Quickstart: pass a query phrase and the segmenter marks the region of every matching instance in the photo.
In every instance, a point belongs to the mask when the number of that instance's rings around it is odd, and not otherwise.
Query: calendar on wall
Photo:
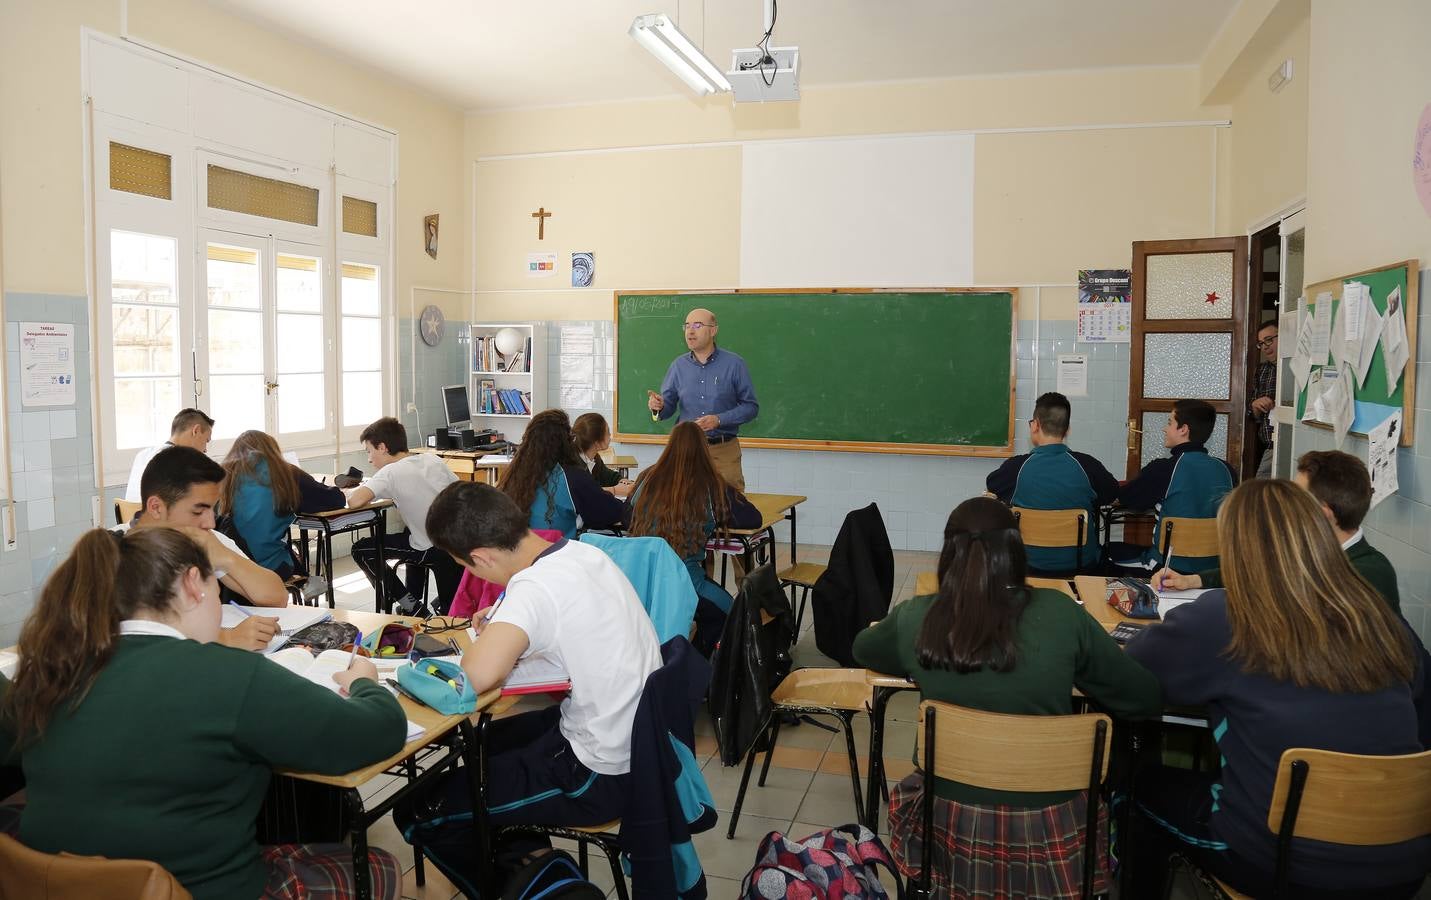
[[[1076,340],[1080,342],[1130,342],[1132,313],[1131,300],[1131,270],[1078,270],[1077,332]]]

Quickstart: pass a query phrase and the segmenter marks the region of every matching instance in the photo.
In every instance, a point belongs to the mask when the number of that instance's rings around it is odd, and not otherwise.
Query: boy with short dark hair
[[[1360,459],[1348,453],[1337,451],[1312,451],[1299,458],[1295,481],[1316,499],[1353,566],[1386,600],[1395,611],[1400,612],[1399,592],[1395,570],[1386,556],[1369,544],[1360,526],[1369,509],[1373,491],[1368,471]],[[1174,590],[1223,587],[1220,570],[1215,568],[1193,575],[1181,575],[1165,567],[1154,576],[1154,586]]]
[[[184,408],[172,420],[169,440],[164,444],[139,451],[134,458],[124,498],[128,502],[142,502],[141,478],[149,463],[156,454],[167,447],[182,446],[205,452],[212,437],[215,421],[201,410],[193,408]]]
[[[475,576],[507,588],[501,599],[473,626],[481,633],[461,664],[472,688],[479,694],[503,683],[519,660],[539,658],[567,672],[573,687],[560,706],[530,712],[492,723],[488,741],[494,749],[486,778],[489,815],[494,824],[596,825],[620,817],[627,806],[631,780],[631,739],[635,716],[647,678],[663,664],[654,626],[630,582],[610,558],[596,547],[563,538],[551,543],[529,530],[527,517],[507,495],[487,485],[460,481],[444,489],[431,504],[425,525],[433,542]],[[456,789],[443,792],[451,804],[470,797],[459,777]]]
[[[410,579],[406,586],[387,565],[387,559],[409,563],[408,574],[426,579],[426,571],[418,563],[430,566],[437,581],[438,607],[444,610],[456,592],[461,572],[444,554],[432,552],[433,544],[425,527],[430,505],[440,491],[457,480],[444,461],[435,454],[409,454],[405,426],[395,418],[384,416],[361,431],[360,440],[376,473],[346,494],[348,508],[362,507],[375,499],[391,499],[408,525],[403,532],[385,534],[383,548],[378,548],[372,537],[354,541],[351,556],[376,590],[378,579],[383,579],[385,598],[396,612],[403,614],[426,613],[415,595],[423,590]]]
[[[1163,432],[1164,446],[1171,451],[1170,456],[1151,461],[1119,491],[1118,503],[1125,508],[1137,510],[1154,510],[1158,513],[1150,548],[1132,548],[1124,544],[1110,545],[1109,556],[1116,564],[1156,568],[1165,563],[1175,569],[1200,570],[1216,565],[1217,557],[1187,557],[1177,553],[1176,540],[1172,546],[1175,559],[1166,561],[1161,556],[1162,526],[1164,517],[1214,518],[1223,498],[1237,483],[1236,473],[1226,461],[1209,455],[1205,445],[1215,429],[1217,415],[1212,405],[1202,400],[1179,400],[1174,403]]]
[[[1049,391],[1038,398],[1028,426],[1033,451],[1009,459],[987,477],[986,489],[1007,505],[1040,510],[1083,509],[1087,512],[1082,549],[1074,549],[1071,535],[1069,548],[1045,547],[1028,547],[1026,551],[1030,574],[1067,572],[1096,564],[1101,554],[1097,525],[1099,507],[1111,502],[1118,494],[1118,482],[1098,460],[1086,454],[1070,450],[1066,444],[1071,418],[1071,406],[1065,395]]]

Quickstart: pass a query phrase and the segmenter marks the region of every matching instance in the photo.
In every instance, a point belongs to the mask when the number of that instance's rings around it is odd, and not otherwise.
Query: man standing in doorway
[[[758,405],[746,363],[739,355],[715,346],[718,327],[715,315],[709,309],[697,308],[688,313],[683,326],[684,338],[689,351],[672,362],[663,380],[659,393],[648,390],[648,407],[653,414],[663,420],[677,414],[677,422],[693,421],[704,431],[715,467],[726,481],[740,491],[745,489],[738,436],[739,426],[754,420],[758,413]]]
[[[1262,324],[1257,333],[1257,346],[1260,355],[1250,394],[1249,411],[1256,425],[1259,459],[1255,477],[1271,477],[1273,456],[1271,449],[1274,423],[1273,414],[1276,404],[1275,394],[1278,363],[1278,327],[1275,320],[1268,320]]]

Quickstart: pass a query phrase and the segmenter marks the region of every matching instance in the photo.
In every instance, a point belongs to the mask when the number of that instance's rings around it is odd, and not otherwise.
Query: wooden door
[[[1134,242],[1133,247],[1132,292],[1132,326],[1128,431],[1127,477],[1132,478],[1146,462],[1164,455],[1162,429],[1176,399],[1204,399],[1218,412],[1217,426],[1207,445],[1210,452],[1240,469],[1245,430],[1246,387],[1252,351],[1247,336],[1247,253],[1245,236],[1186,240]]]

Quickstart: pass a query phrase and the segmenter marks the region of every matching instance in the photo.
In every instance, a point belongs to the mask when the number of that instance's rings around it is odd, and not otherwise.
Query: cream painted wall
[[[1308,120],[1308,211],[1306,281],[1310,283],[1406,258],[1419,258],[1423,267],[1431,266],[1431,217],[1419,202],[1412,187],[1413,133],[1424,106],[1431,101],[1431,54],[1426,53],[1426,36],[1431,33],[1431,4],[1421,0],[1384,0],[1375,5],[1376,15],[1368,15],[1365,4],[1318,0],[1313,6],[1310,47],[1313,62]]]
[[[985,284],[1071,283],[1079,267],[1126,267],[1134,240],[1209,236],[1213,231],[1217,179],[1213,127],[1095,128],[1099,126],[1217,120],[1227,115],[1226,108],[1197,106],[1198,69],[1185,67],[809,89],[798,104],[732,105],[728,99],[700,101],[680,98],[595,106],[473,114],[467,118],[466,151],[474,172],[477,318],[605,318],[610,295],[595,303],[587,293],[551,290],[564,287],[570,250],[597,249],[597,283],[604,289],[651,287],[692,289],[731,286],[738,282],[740,159],[738,146],[688,147],[715,142],[972,129],[1035,129],[1027,132],[977,135],[975,155],[975,282]],[[549,282],[529,280],[521,270],[526,250],[558,252],[560,272]],[[538,247],[528,215],[540,204],[556,211],[544,246]],[[1072,296],[1050,295],[1044,317],[1073,318]],[[630,153],[579,153],[609,147],[645,147]],[[1096,126],[1092,131],[1058,131],[1082,126]]]
[[[1307,124],[1309,87],[1314,76],[1310,52],[1310,16],[1303,16],[1271,49],[1245,64],[1248,76],[1231,100],[1233,126],[1227,136],[1230,144],[1229,203],[1220,216],[1220,233],[1240,234],[1307,194]],[[1287,58],[1293,59],[1294,78],[1275,94],[1267,87],[1267,77]]]
[[[399,185],[396,209],[397,309],[405,310],[410,286],[420,283],[462,288],[470,271],[461,156],[464,126],[461,112],[428,93],[220,11],[209,5],[175,0],[129,0],[128,33],[136,39],[399,133]],[[58,0],[42,3],[0,0],[0,150],[6,290],[85,294],[82,116],[81,111],[80,30],[83,25],[114,35],[120,31],[118,0]],[[441,214],[441,248],[437,262],[427,257],[422,248],[422,216],[433,211]],[[454,303],[450,312],[466,313],[466,301]]]

